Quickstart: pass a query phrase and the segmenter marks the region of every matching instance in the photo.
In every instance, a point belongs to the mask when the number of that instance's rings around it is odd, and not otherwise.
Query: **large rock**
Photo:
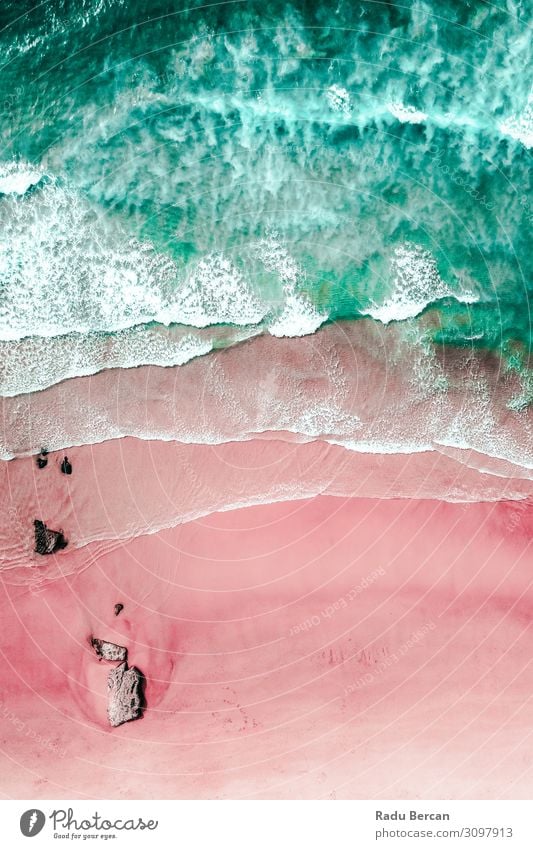
[[[97,655],[102,659],[113,661],[127,661],[127,649],[116,644],[93,637],[91,643]]]
[[[127,663],[125,662],[110,671],[108,678],[108,705],[107,712],[110,725],[115,727],[142,716],[144,705],[144,697],[143,693],[144,677],[140,671],[135,667],[128,668]]]
[[[52,554],[57,551],[65,548],[68,543],[61,531],[54,531],[48,528],[45,523],[40,520],[34,520],[35,538],[35,552],[42,555]]]

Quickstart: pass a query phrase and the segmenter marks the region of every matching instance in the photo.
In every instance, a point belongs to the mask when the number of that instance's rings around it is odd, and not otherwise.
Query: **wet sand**
[[[426,452],[390,455],[358,453],[319,441],[303,444],[272,438],[274,434],[263,434],[264,439],[210,446],[127,438],[50,453],[46,468],[39,469],[33,456],[0,463],[0,566],[11,583],[38,583],[50,577],[81,570],[134,535],[147,534],[221,510],[320,495],[351,496],[391,499],[398,496],[420,499],[446,498],[455,501],[515,500],[522,516],[521,502],[531,498],[532,484],[523,470],[498,461],[491,466],[490,459],[469,451]],[[43,520],[50,528],[63,530],[70,544],[56,559],[34,554],[34,519]],[[69,477],[59,471],[66,453],[74,471]]]

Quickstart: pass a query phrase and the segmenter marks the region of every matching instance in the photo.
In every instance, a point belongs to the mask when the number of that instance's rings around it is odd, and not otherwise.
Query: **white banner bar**
[[[364,849],[371,846],[413,849],[484,846],[514,849],[533,849],[533,805],[528,801],[438,801],[430,802],[382,801],[139,801],[6,801],[0,802],[1,819],[3,830],[1,845],[9,849],[20,846],[45,847],[69,844],[126,847],[205,849],[228,846],[232,849],[325,849]]]

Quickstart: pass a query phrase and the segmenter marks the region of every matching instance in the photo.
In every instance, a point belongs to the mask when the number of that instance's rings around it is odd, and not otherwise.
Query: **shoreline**
[[[273,433],[297,441],[326,440],[334,444],[382,453],[426,450],[444,445],[485,454],[490,462],[500,460],[533,471],[531,410],[512,407],[524,391],[516,374],[505,370],[499,359],[475,350],[440,348],[428,351],[421,340],[414,341],[404,327],[377,328],[373,322],[330,325],[299,339],[259,336],[174,367],[144,366],[128,369],[109,369],[84,377],[75,377],[37,392],[0,399],[4,427],[0,436],[0,455],[6,459],[38,453],[44,447],[51,451],[129,436],[150,440],[170,440],[208,445],[249,440]]]
[[[506,502],[508,512],[518,515],[518,525],[528,513],[532,495],[532,482],[528,478],[503,476],[513,467],[497,468],[490,472],[477,469],[481,459],[471,452],[423,453],[408,455],[361,454],[322,442],[294,443],[269,438],[210,446],[125,438],[68,450],[72,475],[61,474],[60,467],[67,452],[48,453],[46,468],[39,469],[33,457],[0,463],[1,490],[0,503],[0,571],[10,583],[35,584],[85,568],[125,541],[147,535],[218,512],[273,503],[283,503],[323,495],[362,498],[433,500],[437,503]],[[49,529],[62,532],[69,543],[65,550],[51,557],[35,554],[34,520],[43,521]]]

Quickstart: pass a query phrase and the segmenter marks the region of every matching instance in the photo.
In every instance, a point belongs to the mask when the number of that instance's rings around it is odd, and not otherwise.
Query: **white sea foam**
[[[119,221],[108,217],[82,200],[75,192],[52,182],[30,197],[6,195],[1,200],[3,224],[0,240],[0,340],[15,340],[30,336],[46,337],[96,331],[117,331],[153,321],[167,325],[174,323],[203,327],[216,323],[254,325],[261,321],[267,309],[233,263],[221,253],[207,255],[188,271],[181,271],[169,256],[158,253],[150,243],[143,243],[128,236]]]
[[[233,261],[221,252],[208,253],[187,268],[179,268],[171,257],[157,252],[152,244],[132,238],[125,232],[120,221],[92,207],[70,188],[52,180],[31,196],[6,195],[0,202],[5,223],[0,236],[0,341],[16,341],[30,336],[51,337],[72,334],[118,331],[153,322],[165,325],[178,324],[199,328],[222,324],[244,327],[259,326],[267,314],[271,320],[270,329],[275,336],[299,336],[313,333],[327,318],[327,314],[318,311],[303,290],[306,275],[277,236],[271,236],[252,245],[252,253],[259,264],[277,275],[280,286],[273,303],[264,300]]]
[[[16,342],[0,342],[0,396],[6,397],[42,390],[56,383],[72,377],[92,375],[104,369],[115,368],[129,368],[144,365],[172,366],[185,364],[194,358],[210,352],[220,335],[214,330],[192,332],[186,328],[176,328],[168,329],[162,326],[148,326],[124,330],[112,335],[96,334],[81,335],[73,334],[45,339],[41,337],[28,337]],[[234,341],[249,337],[250,333],[236,331]]]
[[[428,116],[426,113],[419,110],[410,105],[405,105],[400,102],[395,101],[387,104],[387,109],[395,118],[403,123],[420,124],[427,120]]]
[[[260,240],[251,247],[252,252],[267,269],[276,273],[284,286],[293,289],[302,277],[302,271],[296,261],[291,255],[287,248],[281,241],[280,235],[275,231],[271,231],[266,238]]]
[[[442,280],[438,272],[436,261],[430,252],[416,245],[405,244],[396,248],[391,265],[392,293],[383,303],[367,307],[364,313],[385,324],[394,321],[400,321],[417,316],[430,304],[437,300],[451,296],[463,303],[474,303],[477,299],[473,293],[464,289],[454,290]]]
[[[16,161],[5,163],[0,163],[0,194],[6,194],[23,195],[31,186],[36,185],[43,177],[43,173],[24,162]]]
[[[350,436],[361,428],[361,420],[355,415],[351,415],[343,411],[333,398],[327,402],[316,402],[310,405],[298,416],[293,415],[291,423],[285,429],[291,432],[316,439],[322,439],[330,441],[326,435],[330,433],[341,433]]]
[[[340,440],[327,437],[326,441],[330,444],[340,446],[348,450],[360,453],[379,454],[387,454],[391,455],[400,454],[415,454],[433,450],[433,446],[429,443],[411,442],[412,443],[389,440],[383,438],[372,442],[364,440]]]
[[[528,149],[533,147],[533,93],[531,93],[528,99],[527,105],[521,114],[511,117],[499,123],[498,128],[504,134],[520,142]]]
[[[269,333],[276,337],[293,337],[309,335],[315,332],[328,318],[327,313],[320,313],[305,296],[299,293],[287,291],[285,306],[280,316],[269,325]]]
[[[253,325],[259,323],[265,315],[266,308],[254,294],[249,284],[230,260],[221,253],[205,256],[189,274],[177,293],[176,302],[170,308],[169,320],[177,321],[177,314],[181,323],[202,327],[219,323],[229,323],[239,325]]]
[[[343,113],[345,115],[350,115],[352,107],[350,95],[344,87],[334,84],[327,89],[326,96],[331,109],[337,112]]]
[[[292,337],[303,336],[314,333],[328,318],[327,313],[320,313],[311,302],[307,296],[298,290],[298,284],[304,281],[305,277],[303,270],[282,243],[279,236],[276,232],[271,232],[267,238],[261,240],[253,247],[253,251],[262,264],[269,270],[275,272],[282,284],[283,295],[284,299],[282,309],[269,324],[269,331],[271,335],[278,337]]]

